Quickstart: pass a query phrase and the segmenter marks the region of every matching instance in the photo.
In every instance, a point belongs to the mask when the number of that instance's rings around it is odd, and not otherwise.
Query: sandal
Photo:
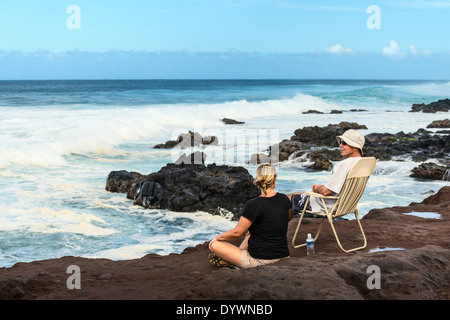
[[[213,253],[212,253],[210,254],[209,254],[208,258],[211,265],[219,267],[225,267],[234,268],[237,266],[233,264],[224,260]]]

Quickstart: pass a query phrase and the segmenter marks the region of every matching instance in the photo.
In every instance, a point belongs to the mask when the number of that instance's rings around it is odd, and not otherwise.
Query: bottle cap
[[[308,232],[308,238],[312,237],[311,236],[310,232],[309,234]]]

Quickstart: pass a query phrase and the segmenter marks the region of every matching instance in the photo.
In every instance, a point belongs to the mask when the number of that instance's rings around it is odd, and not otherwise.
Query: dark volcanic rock
[[[423,162],[431,158],[441,159],[445,161],[450,160],[450,135],[435,134],[424,129],[420,129],[413,133],[409,133],[399,132],[394,134],[388,133],[372,133],[365,135],[365,144],[363,150],[363,156],[373,156],[382,161],[392,160],[395,157],[410,157],[415,161]],[[269,159],[273,162],[281,162],[292,158],[306,155],[306,158],[311,161],[337,161],[341,160],[336,140],[336,136],[343,134],[347,129],[367,129],[366,125],[360,125],[356,123],[346,122],[342,122],[337,125],[331,124],[325,127],[306,127],[296,130],[290,140],[285,139],[276,145],[270,146],[268,155],[261,154],[252,156],[252,164],[257,159],[262,159],[263,162]],[[315,155],[317,147],[322,147],[323,150],[329,149],[327,157],[323,151],[319,160]],[[322,169],[323,165],[316,164],[312,167]]]
[[[181,155],[177,161],[175,161],[175,164],[203,164],[204,166],[207,155],[203,152],[197,151],[189,155],[183,154],[182,157]]]
[[[427,126],[427,128],[450,128],[450,121],[449,119],[445,119],[443,120],[437,120],[432,122],[432,123]]]
[[[315,162],[310,166],[309,167],[310,169],[326,171],[330,171],[332,168],[332,163],[328,160],[315,160]]]
[[[351,122],[342,122],[338,124],[330,124],[325,127],[311,126],[296,130],[290,140],[286,139],[275,145],[269,147],[269,154],[265,156],[264,154],[255,154],[251,156],[251,163],[260,163],[269,160],[273,163],[285,161],[292,157],[298,157],[308,153],[308,159],[316,163],[311,168],[321,170],[327,170],[331,165],[330,160],[341,160],[341,158],[336,156],[339,152],[336,148],[338,147],[336,137],[342,134],[349,129],[367,129],[366,125],[361,125]],[[335,148],[335,150],[323,151],[319,160],[316,152],[309,153],[310,149],[317,147],[328,147]],[[330,157],[322,157],[326,153],[334,155]]]
[[[250,159],[248,163],[251,164],[257,164],[268,163],[272,163],[271,158],[267,155],[263,153],[258,153],[256,154],[252,154]]]
[[[342,156],[340,155],[340,151],[337,149],[328,149],[324,148],[322,149],[314,150],[309,153],[308,156],[309,159],[315,162],[308,168],[316,170],[323,170],[328,171],[332,169],[332,165],[331,161],[338,161],[342,160]]]
[[[130,189],[133,183],[144,176],[142,174],[134,172],[130,172],[123,170],[119,171],[113,171],[108,175],[105,189],[110,192],[127,193]]]
[[[168,164],[159,171],[135,180],[133,184],[125,191],[124,187],[120,188],[121,192],[127,192],[127,198],[134,200],[134,204],[153,209],[165,209],[184,212],[204,211],[216,214],[222,209],[232,212],[235,217],[240,216],[241,210],[248,200],[259,195],[259,190],[253,183],[253,178],[245,168],[239,167],[210,165],[206,166],[202,164]],[[122,171],[120,175],[128,178],[130,176]],[[110,176],[117,176],[111,172]]]
[[[429,104],[423,104],[425,103],[417,104],[413,104],[410,112],[419,112],[421,111],[425,113],[447,112],[450,110],[450,99],[446,99],[442,100],[438,100],[437,102],[433,102]]]
[[[410,299],[414,300],[439,299],[448,299],[448,278],[450,253],[450,249],[429,245],[421,248],[405,251],[396,251],[389,253],[347,255],[347,257],[323,257],[316,256],[311,259],[286,259],[279,263],[249,270],[237,270],[223,269],[215,273],[211,273],[193,283],[187,299],[200,299],[207,296],[209,299],[220,300],[230,299],[235,300],[348,300],[383,300],[390,299],[395,300]],[[379,268],[381,274],[380,289],[370,289],[367,284],[371,275],[368,271],[370,266],[375,266]],[[183,293],[179,298],[187,298]]]
[[[210,136],[202,137],[199,133],[190,131],[187,133],[183,133],[178,136],[176,140],[170,140],[162,144],[158,144],[154,146],[154,149],[165,149],[178,147],[183,149],[192,147],[196,147],[204,145],[218,145],[218,138],[215,136]]]
[[[450,172],[450,165],[446,167],[435,164],[436,163],[426,162],[428,163],[423,163],[421,164],[417,167],[412,170],[412,174],[409,176],[411,177],[427,179],[442,180],[449,180],[450,182],[450,175],[447,173]]]
[[[285,139],[278,144],[277,148],[274,147],[276,146],[271,146],[269,152],[270,150],[270,155],[274,154],[276,157],[276,152],[272,152],[276,149],[278,153],[278,157],[279,163],[283,161],[288,160],[290,155],[303,151],[303,145],[301,142],[297,141],[293,141]]]
[[[238,121],[233,119],[227,118],[223,118],[221,121],[225,124],[229,125],[240,124],[244,124],[245,122]]]
[[[313,168],[321,170],[326,170],[331,165],[330,160],[341,160],[341,158],[338,159],[335,155],[340,153],[336,150],[325,151],[333,156],[323,158],[324,150],[319,160],[317,155],[314,151],[309,154],[309,149],[317,147],[338,147],[337,143],[336,136],[343,134],[347,129],[367,129],[366,125],[361,125],[351,122],[342,122],[338,124],[330,124],[326,127],[310,126],[295,130],[294,135],[290,140],[286,139],[277,144],[269,148],[269,155],[265,158],[260,155],[260,158],[270,159],[274,162],[280,162],[288,160],[291,157],[298,157],[308,153],[308,159],[315,162]]]
[[[308,158],[313,161],[318,161],[316,160],[325,161],[329,160],[332,161],[341,161],[342,157],[339,149],[334,149],[320,148],[322,149],[317,149],[313,150],[308,154]]]
[[[348,111],[353,112],[365,112],[369,110],[364,109],[351,109]]]
[[[302,114],[323,114],[323,112],[316,110],[309,110],[305,112],[302,112]]]
[[[337,125],[330,124],[327,126],[322,128],[317,126],[309,127],[305,127],[294,131],[294,136],[291,137],[291,141],[298,141],[310,146],[320,146],[337,147],[336,136],[343,134],[346,130],[351,129],[367,129],[366,125],[360,125],[356,123],[348,122],[342,122]]]
[[[149,254],[139,259],[115,261],[104,259],[90,259],[78,257],[67,257],[17,264],[9,268],[0,269],[0,300],[86,300],[179,300],[182,306],[184,300],[304,300],[313,299],[348,300],[450,300],[450,239],[447,234],[450,227],[450,187],[443,187],[439,192],[418,203],[403,207],[372,209],[361,221],[368,240],[368,248],[349,254],[342,252],[338,247],[331,228],[325,225],[315,244],[316,254],[307,256],[304,248],[294,249],[290,244],[299,219],[295,218],[289,223],[288,236],[290,257],[271,265],[250,269],[216,268],[208,264],[208,242],[186,249],[180,254],[159,255]],[[355,220],[339,221],[338,231],[343,247],[354,246],[362,240]],[[69,265],[77,265],[81,271],[81,290],[69,290],[66,284],[70,275],[66,272]],[[316,232],[321,221],[317,219],[310,219],[309,223],[302,225],[304,235]],[[403,214],[413,212],[435,212],[441,214],[442,219],[429,219]],[[368,287],[372,275],[371,266],[379,267],[380,288]],[[298,306],[298,302],[282,305],[293,309]],[[382,249],[387,247],[398,249],[372,252],[372,249]]]
[[[411,156],[414,161],[425,161],[431,158],[447,159],[450,154],[450,136],[432,135],[426,130],[421,129],[416,132],[405,134],[403,131],[395,134],[382,133],[384,134],[374,133],[366,135],[366,143],[364,147],[364,154],[368,156],[374,156],[380,160],[389,160],[395,156]]]

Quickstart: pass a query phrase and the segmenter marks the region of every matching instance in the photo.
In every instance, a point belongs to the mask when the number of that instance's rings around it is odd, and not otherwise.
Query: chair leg
[[[305,212],[303,211],[298,223],[296,230],[292,239],[292,244],[293,248],[298,248],[306,245],[306,242],[302,244],[298,245],[295,245],[295,241],[297,237],[300,226]],[[325,217],[324,219],[323,217],[316,235],[314,239],[314,242],[316,242],[317,238],[318,238],[322,228]]]
[[[351,252],[365,248],[367,244],[367,240],[365,235],[357,212],[355,212],[355,216],[360,229],[362,235],[364,240],[364,242],[363,246],[354,248],[353,249],[345,250],[342,246],[339,239],[333,224],[333,219],[330,217],[328,217],[328,219],[334,234],[336,239],[339,246],[343,251],[347,253]]]

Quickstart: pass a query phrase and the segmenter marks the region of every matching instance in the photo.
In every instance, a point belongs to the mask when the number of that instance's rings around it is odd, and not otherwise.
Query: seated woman
[[[236,227],[215,237],[209,244],[209,248],[213,253],[210,257],[210,262],[215,265],[222,266],[227,266],[226,262],[242,268],[249,268],[276,262],[285,257],[289,256],[289,251],[287,237],[288,222],[292,219],[291,203],[289,198],[284,194],[275,192],[276,174],[276,168],[269,164],[262,164],[257,169],[257,174],[254,184],[259,187],[261,191],[261,195],[248,201],[245,206],[241,217]],[[239,247],[224,241],[233,240],[243,235],[247,231],[249,231]]]

